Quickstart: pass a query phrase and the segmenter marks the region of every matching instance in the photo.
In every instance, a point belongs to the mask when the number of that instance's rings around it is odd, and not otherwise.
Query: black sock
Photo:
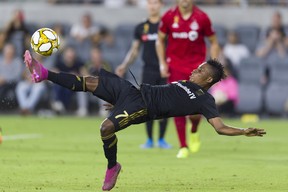
[[[103,147],[105,156],[108,161],[108,169],[110,169],[116,165],[117,161],[117,141],[118,141],[116,136],[115,133],[112,134],[105,137],[102,137],[102,140],[104,144]]]
[[[152,139],[152,133],[153,129],[152,131],[153,123],[153,121],[147,121],[146,124],[146,129],[147,135],[149,139]]]
[[[72,74],[65,73],[59,72],[61,73],[56,73],[49,71],[48,72],[48,80],[52,81],[52,82],[57,84],[61,86],[71,90],[74,91],[84,91],[85,93],[86,89],[85,82],[85,78],[77,76]]]
[[[165,134],[167,125],[168,119],[161,119],[159,122],[160,130],[159,135],[159,139],[163,139]]]

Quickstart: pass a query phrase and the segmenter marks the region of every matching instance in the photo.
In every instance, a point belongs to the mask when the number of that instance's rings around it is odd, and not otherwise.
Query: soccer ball
[[[49,28],[41,28],[34,32],[34,33],[31,38],[31,46],[34,51],[39,54],[43,56],[49,56],[56,52],[57,52],[58,49],[60,44],[60,40],[56,32]]]

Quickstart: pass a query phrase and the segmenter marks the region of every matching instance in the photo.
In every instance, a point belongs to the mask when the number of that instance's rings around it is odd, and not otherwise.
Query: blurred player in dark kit
[[[161,17],[160,12],[163,3],[162,0],[147,0],[147,8],[149,16],[148,19],[142,22],[136,26],[134,34],[134,39],[130,49],[121,65],[118,66],[116,70],[116,74],[121,77],[123,77],[129,66],[134,62],[138,55],[141,45],[143,45],[143,50],[142,59],[144,63],[143,73],[142,78],[142,83],[145,83],[155,85],[166,84],[166,78],[161,78],[158,59],[155,48],[155,43],[157,39],[158,35],[158,28]],[[158,147],[162,148],[167,149],[171,147],[164,139],[165,134],[167,125],[167,119],[163,119],[159,120],[159,125],[160,129],[159,132]],[[147,121],[146,124],[146,130],[148,138],[145,144],[141,145],[142,148],[151,148],[154,146],[153,137],[153,121]]]

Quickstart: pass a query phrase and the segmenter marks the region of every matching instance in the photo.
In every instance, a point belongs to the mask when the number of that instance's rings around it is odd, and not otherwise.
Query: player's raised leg
[[[24,61],[32,76],[32,79],[36,82],[40,82],[46,80],[48,80],[74,91],[87,91],[94,92],[98,86],[98,77],[79,77],[75,75],[66,73],[56,73],[49,71],[40,63],[34,59],[31,55],[29,51],[26,51],[24,55]],[[115,186],[118,175],[121,169],[121,165],[117,161],[117,138],[115,134],[115,129],[114,125],[112,121],[107,118],[101,125],[101,136],[103,143],[104,154],[108,161],[108,165],[104,182],[102,189],[105,190],[111,190]]]
[[[98,85],[98,77],[91,77],[93,76],[85,77],[81,77],[73,74],[65,73],[59,72],[61,73],[57,73],[50,71],[49,71],[39,62],[33,58],[28,50],[26,50],[24,56],[24,61],[31,74],[32,80],[37,83],[46,80],[52,81],[52,82],[64,87],[73,91],[82,91],[86,92],[87,91],[91,92],[95,91]]]
[[[111,190],[115,185],[119,174],[121,169],[121,165],[117,162],[117,138],[115,134],[115,129],[114,125],[112,121],[108,119],[107,119],[101,124],[101,128],[100,130],[101,134],[101,138],[103,142],[103,147],[106,159],[108,160],[108,167],[107,167],[105,179],[103,185],[102,190],[107,191]]]
[[[48,77],[48,70],[40,63],[33,58],[28,50],[26,50],[24,56],[24,61],[31,74],[32,80],[34,80],[36,82],[40,82],[47,79]]]

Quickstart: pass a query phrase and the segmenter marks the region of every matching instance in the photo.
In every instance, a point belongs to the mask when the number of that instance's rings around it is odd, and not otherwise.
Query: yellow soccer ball
[[[31,48],[37,53],[43,56],[49,56],[58,51],[60,45],[60,41],[59,37],[56,33],[56,32],[49,28],[41,28],[34,32],[34,33],[31,38]]]

